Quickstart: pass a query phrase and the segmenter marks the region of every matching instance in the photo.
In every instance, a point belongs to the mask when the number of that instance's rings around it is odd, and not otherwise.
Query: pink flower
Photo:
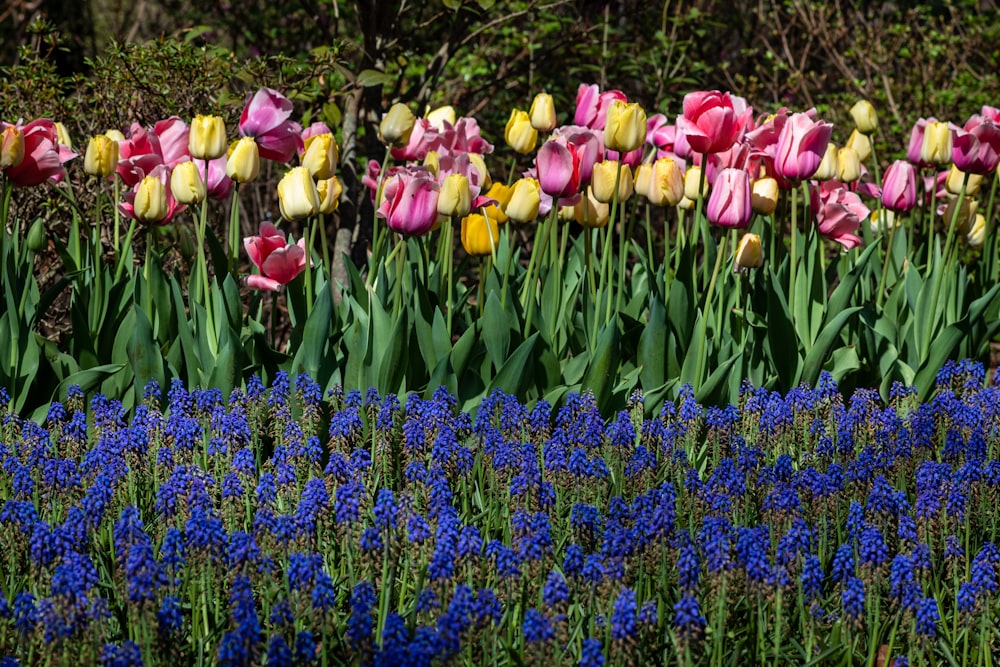
[[[902,160],[896,160],[886,171],[883,178],[881,200],[884,207],[896,212],[905,212],[914,208],[916,204],[916,172],[912,163]]]
[[[537,176],[542,192],[554,198],[561,198],[572,197],[579,193],[581,185],[581,166],[582,156],[579,148],[564,138],[547,140],[539,150],[536,157],[535,166]]]
[[[48,180],[58,184],[65,176],[64,163],[76,155],[58,143],[58,134],[54,122],[48,119],[38,119],[21,127],[24,143],[24,153],[22,161],[16,166],[8,167],[4,173],[17,186],[36,186]]]
[[[477,120],[470,117],[461,117],[454,126],[445,121],[441,130],[436,130],[436,135],[428,140],[429,147],[441,155],[454,155],[462,153],[470,153],[485,154],[492,153],[495,147],[483,138]]]
[[[963,172],[981,175],[986,175],[995,170],[1000,162],[1000,127],[990,118],[976,115],[970,118],[963,128],[952,126],[954,137],[953,141],[952,156],[953,162],[958,169]]]
[[[821,163],[832,135],[833,125],[830,123],[814,121],[809,113],[795,113],[788,117],[779,132],[774,157],[774,167],[777,174],[790,181],[798,181],[812,177]]]
[[[431,125],[426,119],[420,118],[415,122],[408,141],[406,145],[400,148],[392,148],[391,153],[394,159],[400,161],[422,161],[431,149],[432,143],[436,143],[438,138],[438,130]]]
[[[815,217],[818,231],[823,235],[839,243],[847,250],[861,245],[862,239],[855,234],[860,225],[860,221],[868,217],[870,210],[862,202],[859,196],[840,184],[833,181],[826,181],[818,188],[811,188],[811,207]]]
[[[287,244],[284,232],[277,230],[271,222],[262,222],[259,227],[259,235],[245,238],[244,246],[253,264],[259,269],[260,273],[251,275],[247,278],[247,285],[255,290],[276,291],[293,280],[306,266],[306,260],[304,239],[300,239],[297,244]]]
[[[438,217],[437,202],[440,187],[432,174],[422,167],[412,167],[396,173],[385,181],[383,192],[384,200],[378,208],[376,215],[385,219],[388,227],[394,231],[404,235],[421,236],[426,234],[430,231]]]
[[[149,185],[144,186],[145,176],[138,181],[129,191],[124,194],[124,200],[118,206],[120,212],[128,218],[135,218],[143,222],[149,222],[160,225],[165,225],[170,223],[174,214],[184,209],[184,205],[179,205],[173,195],[170,185],[171,169],[165,165],[161,164],[156,166],[146,175],[159,181],[161,187],[157,189],[157,193],[163,196],[159,203],[147,204],[147,211],[136,210],[136,199],[140,192],[145,187],[147,196],[149,192]],[[148,215],[152,218],[143,217]]]
[[[907,159],[913,164],[917,166],[931,166],[920,158],[924,139],[925,128],[929,122],[937,122],[933,117],[928,119],[921,118],[916,121],[911,131],[907,153]]]
[[[279,92],[269,88],[263,88],[253,95],[248,95],[239,123],[239,132],[241,136],[252,137],[258,145],[260,157],[280,162],[288,162],[304,144],[301,135],[302,130],[300,125],[288,119],[293,109],[292,103]]]
[[[577,104],[574,117],[574,124],[596,130],[604,130],[608,108],[614,100],[627,101],[626,95],[618,90],[613,90],[601,92],[596,84],[580,84],[576,100]]]
[[[209,161],[206,183],[206,189],[208,197],[217,200],[225,200],[230,193],[233,181],[227,176],[226,171],[227,157],[225,153],[220,157]],[[197,165],[199,174],[204,177],[205,173],[205,160],[196,159],[192,161]]]
[[[313,122],[309,127],[302,130],[301,137],[303,143],[313,136],[316,136],[324,134],[333,134],[332,130],[322,121]],[[300,148],[300,154],[302,151]]]
[[[753,212],[751,202],[751,186],[748,172],[741,169],[724,168],[719,173],[712,186],[707,206],[707,215],[710,222],[723,227],[743,229],[749,225]]]
[[[714,153],[727,150],[741,137],[752,117],[752,112],[739,97],[736,104],[729,94],[716,91],[703,91],[686,94],[683,103],[683,114],[677,118],[677,130],[684,134],[692,150],[697,153]]]
[[[159,121],[154,125],[153,132],[159,143],[159,152],[164,163],[171,168],[180,162],[190,158],[189,145],[189,137],[190,129],[189,125],[176,116]]]
[[[580,163],[579,167],[580,185],[584,186],[590,182],[595,164],[609,158],[604,148],[603,139],[603,133],[582,126],[563,126],[554,130],[552,134],[553,138],[561,138],[576,148]]]

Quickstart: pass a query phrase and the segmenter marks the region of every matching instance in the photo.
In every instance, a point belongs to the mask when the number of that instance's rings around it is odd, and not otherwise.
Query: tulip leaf
[[[499,371],[504,365],[510,345],[510,338],[509,319],[500,303],[500,299],[495,292],[491,292],[487,297],[481,321],[482,334],[487,353],[490,358],[494,368]]]
[[[799,343],[789,313],[788,307],[781,284],[772,270],[769,275],[770,279],[767,303],[767,342],[772,364],[777,373],[782,386],[791,387],[799,373],[800,356],[799,351]]]
[[[410,328],[408,320],[407,311],[403,310],[395,322],[383,347],[380,333],[379,344],[382,348],[378,368],[378,381],[376,385],[381,395],[390,392],[399,393],[407,367],[406,361],[408,352]]]
[[[804,363],[800,368],[800,374],[795,383],[804,382],[810,386],[815,385],[832,346],[839,338],[841,330],[851,316],[863,309],[860,305],[841,310],[823,329],[806,355]]]
[[[515,396],[522,397],[532,376],[532,355],[540,334],[536,332],[523,342],[518,347],[489,383],[486,390],[487,395],[498,389]]]
[[[332,315],[332,298],[329,290],[325,289],[318,294],[312,310],[304,326],[301,340],[292,363],[292,369],[297,372],[303,371],[315,380],[319,380],[318,375],[322,356],[327,347],[329,339],[329,325]]]
[[[617,321],[613,320],[604,325],[599,332],[594,353],[581,383],[583,389],[591,389],[597,399],[597,404],[600,409],[606,410],[612,396],[612,391],[615,385],[619,369],[621,354],[621,338],[619,333]]]
[[[639,338],[637,362],[642,368],[641,379],[644,390],[663,385],[666,379],[666,358],[667,348],[666,344],[667,334],[666,309],[659,297],[654,295],[650,300],[648,321]]]
[[[866,269],[871,257],[877,246],[872,244],[862,252],[852,267],[842,277],[830,297],[826,311],[826,319],[823,324],[825,328],[829,320],[847,307],[851,300],[860,277]]]
[[[165,386],[165,380],[162,355],[158,346],[153,339],[153,334],[149,319],[143,309],[136,307],[135,312],[134,326],[128,350],[128,355],[134,376],[134,389],[136,397],[136,404],[141,402],[143,390],[148,382],[155,379],[161,388]]]
[[[725,383],[728,379],[730,375],[730,371],[742,357],[743,353],[741,352],[735,355],[731,355],[715,369],[701,385],[695,397],[697,401],[701,403],[708,402],[717,402],[720,398],[717,394],[725,387]]]
[[[453,370],[459,377],[463,376],[470,362],[475,346],[477,325],[473,323],[459,338],[453,346],[450,357]]]

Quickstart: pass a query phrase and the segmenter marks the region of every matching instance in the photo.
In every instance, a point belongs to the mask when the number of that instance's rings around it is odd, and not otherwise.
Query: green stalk
[[[796,267],[798,258],[797,251],[797,235],[798,231],[797,222],[798,199],[797,187],[793,186],[791,190],[791,237],[789,275],[789,289],[788,298],[789,312],[794,314],[795,287],[796,277]]]
[[[964,177],[948,229],[942,258],[944,262],[944,269],[935,272],[932,287],[932,297],[930,313],[925,322],[923,343],[921,353],[921,360],[926,358],[931,336],[937,317],[937,308],[940,295],[942,276],[946,273],[950,273],[953,258],[951,252],[955,234],[955,228],[965,197],[970,175],[966,173]],[[931,271],[931,263],[929,262],[927,271]]]
[[[897,228],[902,223],[901,219],[897,224],[895,220],[889,233],[888,243],[888,247],[886,255],[883,259],[883,266],[877,294],[877,306],[880,311],[884,298],[884,292],[887,276],[889,264],[892,260],[893,256],[893,246],[895,233]],[[885,216],[879,216],[881,220]],[[881,210],[884,214],[885,209]]]
[[[714,267],[706,294],[705,306],[702,312],[702,324],[700,334],[700,341],[704,346],[707,335],[707,325],[712,304],[712,300],[723,257],[726,253],[729,239],[728,235],[723,235],[721,246],[718,250]],[[699,388],[700,389],[705,362],[706,353],[703,347],[703,353],[699,355],[694,385],[696,393]]]
[[[313,241],[314,240],[312,234],[316,233],[314,226],[310,235],[307,223],[304,223],[302,234],[305,241],[305,260],[306,260],[304,272],[305,276],[305,288],[306,316],[307,320],[311,313],[314,299],[313,290],[313,280],[312,271],[313,263],[312,259]]]
[[[230,217],[228,234],[229,244],[228,250],[229,270],[232,275],[236,276],[237,264],[238,241],[240,228],[239,221],[239,182],[233,181],[230,210]]]
[[[206,311],[206,316],[209,344],[213,354],[217,352],[218,339],[216,334],[211,291],[208,275],[207,262],[205,251],[207,222],[207,210],[208,206],[207,197],[201,202],[200,216],[196,225],[197,242],[199,250],[199,266],[201,277],[202,300]],[[207,173],[207,162],[205,168]]]
[[[380,233],[379,219],[377,215],[373,215],[372,230],[372,252],[366,284],[370,286],[380,256],[383,237]],[[391,155],[391,148],[387,147],[384,156],[380,171],[374,206],[377,211],[381,203],[382,194],[386,179],[386,173]]]
[[[445,254],[445,263],[444,267],[446,275],[446,321],[448,334],[451,335],[452,330],[454,305],[453,302],[453,295],[454,287],[453,282],[454,220],[450,216],[445,223],[443,235],[445,246],[444,250]]]

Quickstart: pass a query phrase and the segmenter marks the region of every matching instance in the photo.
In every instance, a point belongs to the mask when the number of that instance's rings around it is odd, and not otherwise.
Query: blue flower
[[[373,632],[373,621],[372,612],[376,601],[375,590],[371,582],[363,581],[354,586],[350,599],[351,612],[347,625],[347,637],[352,646],[356,649],[360,648],[371,640]]]
[[[548,575],[542,593],[543,603],[548,607],[555,608],[559,605],[568,601],[569,595],[569,590],[565,578],[557,570],[551,570]]]
[[[276,667],[291,667],[294,663],[292,651],[283,637],[279,634],[273,634],[268,642],[267,659],[267,666],[273,665]]]
[[[864,611],[865,597],[865,587],[862,580],[850,574],[843,583],[843,588],[841,597],[844,614],[855,621],[859,621]]]
[[[933,597],[924,597],[917,605],[915,613],[915,627],[917,634],[926,639],[933,639],[936,635],[937,624],[940,619],[937,602]]]
[[[531,608],[525,613],[522,625],[522,632],[527,644],[546,642],[555,638],[555,631],[549,619],[543,614],[535,608]]]
[[[591,637],[584,640],[581,647],[581,658],[579,662],[579,667],[604,667],[605,663],[601,641],[596,638]]]
[[[801,578],[803,596],[810,600],[814,600],[822,595],[822,588],[824,575],[821,562],[818,556],[809,553],[804,563]]]
[[[681,637],[687,639],[696,639],[701,636],[707,624],[705,617],[701,613],[699,603],[693,595],[686,594],[674,605],[674,625]]]
[[[637,628],[637,599],[634,591],[630,588],[624,587],[620,592],[614,604],[611,620],[612,626],[612,638],[616,640],[624,640],[635,636]]]

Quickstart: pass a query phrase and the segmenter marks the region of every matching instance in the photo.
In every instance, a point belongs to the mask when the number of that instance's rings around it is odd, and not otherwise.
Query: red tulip
[[[190,158],[189,145],[190,126],[177,116],[174,116],[165,120],[158,121],[154,126],[153,131],[159,142],[159,151],[164,163],[171,167]]]
[[[271,222],[261,222],[259,229],[260,235],[244,238],[244,246],[251,260],[261,273],[248,276],[247,285],[255,290],[276,291],[293,280],[306,266],[304,239],[300,239],[297,244],[287,244],[284,232],[277,230]]]
[[[751,199],[751,186],[748,172],[741,169],[725,168],[720,171],[713,183],[707,206],[707,215],[710,222],[723,227],[732,228],[744,228],[748,226],[753,214]]]
[[[239,132],[241,136],[252,137],[258,145],[260,157],[280,162],[288,162],[302,146],[301,127],[298,123],[288,120],[293,108],[292,103],[279,92],[269,88],[263,88],[253,95],[248,95],[239,123]]]
[[[677,129],[684,134],[692,150],[697,153],[715,153],[727,150],[741,137],[752,117],[752,109],[745,108],[745,103],[738,97],[736,105],[728,93],[722,93],[718,91],[703,91],[686,94],[683,103],[683,114],[677,118]]]
[[[59,182],[65,177],[64,163],[76,155],[58,144],[58,134],[54,122],[48,119],[39,119],[21,127],[24,142],[23,157],[18,165],[8,167],[4,173],[11,182],[20,186],[34,186],[46,181]]]

